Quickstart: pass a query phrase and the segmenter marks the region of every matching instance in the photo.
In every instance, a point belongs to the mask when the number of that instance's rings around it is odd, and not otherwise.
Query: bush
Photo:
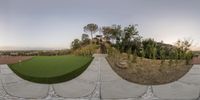
[[[190,51],[186,53],[186,64],[189,64],[190,60],[193,58],[193,54],[192,51]]]
[[[72,53],[72,54],[82,56],[92,56],[96,51],[99,47],[98,45],[94,44],[90,44],[83,47],[79,47],[81,48],[77,49],[73,52]]]

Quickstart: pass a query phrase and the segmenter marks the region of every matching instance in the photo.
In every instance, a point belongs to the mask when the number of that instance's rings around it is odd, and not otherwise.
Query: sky
[[[200,7],[200,0],[0,0],[0,49],[34,48],[38,48],[61,49],[70,48],[70,42],[76,38],[80,38],[84,32],[83,27],[89,23],[95,23],[100,26],[98,27],[105,26],[116,24],[122,25],[122,27],[127,26],[130,24],[138,24],[138,28],[139,34],[145,38],[154,38],[157,42],[162,40],[166,43],[173,44],[179,39],[189,39],[193,40],[193,50],[200,50],[200,15],[199,11]]]

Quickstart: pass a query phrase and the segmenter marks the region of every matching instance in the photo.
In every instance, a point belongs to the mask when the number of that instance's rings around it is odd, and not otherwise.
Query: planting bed
[[[190,69],[192,66],[192,64],[185,65],[185,61],[178,61],[177,64],[174,60],[173,62],[170,66],[169,64],[169,60],[166,60],[161,66],[161,60],[157,60],[149,59],[144,58],[142,59],[138,57],[137,60],[137,62],[133,63],[129,60],[127,60],[128,67],[124,68],[120,68],[115,64],[120,61],[119,60],[112,57],[108,57],[107,59],[111,66],[114,71],[120,76],[124,79],[128,81],[140,84],[147,85],[157,85],[164,84],[176,81],[186,74]]]
[[[23,61],[28,60],[32,58],[31,56],[0,56],[0,64],[12,64],[20,62],[18,61]]]

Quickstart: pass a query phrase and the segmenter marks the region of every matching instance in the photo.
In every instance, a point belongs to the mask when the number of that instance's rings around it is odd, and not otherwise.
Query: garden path
[[[69,81],[57,84],[43,84],[33,83],[22,79],[16,75],[11,71],[7,65],[0,65],[0,81],[1,79],[0,88],[0,100],[58,100],[101,100],[99,99],[108,100],[200,100],[200,65],[194,65],[188,73],[180,79],[174,82],[168,84],[151,86],[146,86],[133,83],[124,80],[114,72],[108,63],[106,59],[106,54],[95,54],[94,59],[86,70],[79,76]]]

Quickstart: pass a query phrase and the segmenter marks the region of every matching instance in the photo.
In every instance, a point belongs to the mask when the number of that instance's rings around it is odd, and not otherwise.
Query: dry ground
[[[10,64],[19,63],[17,62],[22,61],[27,60],[33,58],[30,56],[0,56],[0,64]]]
[[[107,59],[110,64],[115,72],[120,76],[126,80],[131,82],[148,85],[153,85],[169,83],[175,81],[179,79],[187,73],[192,66],[192,64],[188,65],[185,64],[185,61],[178,61],[178,63],[177,64],[174,60],[171,66],[169,65],[169,61],[166,60],[161,66],[161,60],[155,60],[143,58],[144,59],[138,58],[136,63],[128,62],[129,67],[125,69],[120,68],[116,66],[116,62],[120,62],[118,60],[111,57],[107,57]]]

